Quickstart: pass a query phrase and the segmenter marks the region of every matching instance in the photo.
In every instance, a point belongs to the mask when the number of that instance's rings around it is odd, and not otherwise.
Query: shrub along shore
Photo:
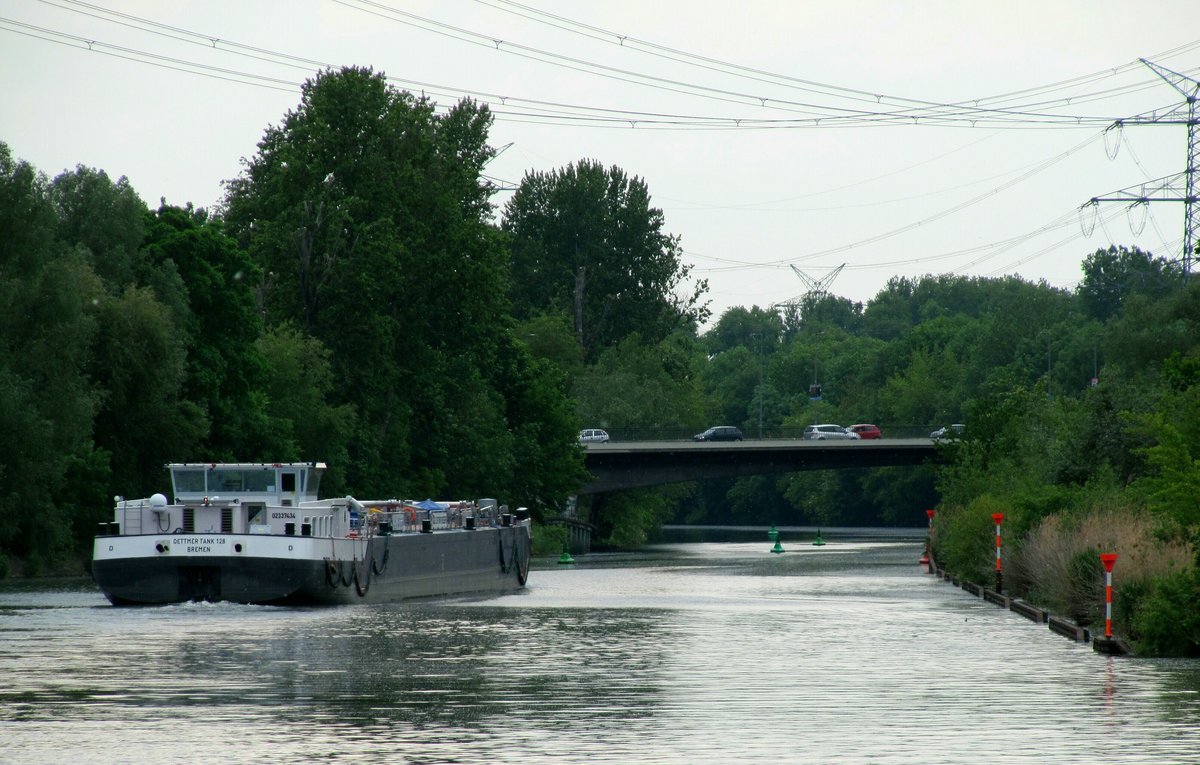
[[[1105,574],[1100,553],[1117,553],[1113,574],[1113,636],[1129,645],[1135,654],[1146,656],[1194,656],[1200,654],[1200,617],[1196,597],[1200,586],[1195,545],[1178,525],[1122,500],[1122,492],[1094,492],[1076,497],[1078,504],[1051,515],[1040,514],[1036,506],[1002,503],[987,494],[964,505],[940,507],[931,529],[931,549],[935,560],[962,580],[984,588],[996,587],[994,513],[1003,513],[1001,544],[1003,594],[1029,603],[1090,630],[1093,635],[1105,634]]]

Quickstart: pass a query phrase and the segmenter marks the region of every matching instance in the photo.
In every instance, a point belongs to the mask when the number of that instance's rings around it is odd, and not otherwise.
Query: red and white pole
[[[932,528],[933,518],[935,514],[935,510],[929,509],[926,512],[928,519],[930,533],[926,540],[925,551],[919,561],[919,565],[927,565],[929,573],[933,573],[933,564],[930,551]]]
[[[1004,518],[1004,513],[995,513],[991,515],[995,525],[995,561],[996,593],[1002,593],[1002,569],[1001,546],[1001,524]]]
[[[1112,572],[1116,561],[1118,557],[1116,553],[1101,553],[1100,559],[1105,569],[1105,638],[1112,638]]]

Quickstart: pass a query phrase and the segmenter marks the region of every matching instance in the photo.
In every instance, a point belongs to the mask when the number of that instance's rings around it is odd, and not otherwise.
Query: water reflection
[[[218,757],[222,763],[339,761],[438,762],[878,762],[1189,762],[1200,749],[1200,668],[1196,663],[1105,657],[924,574],[917,564],[921,539],[856,538],[825,532],[826,548],[784,539],[785,555],[772,555],[764,533],[715,544],[695,538],[630,554],[580,556],[572,569],[541,561],[526,592],[491,600],[316,609],[197,604],[141,609],[112,609],[88,586],[0,591],[0,718],[6,734],[0,763],[193,761]]]

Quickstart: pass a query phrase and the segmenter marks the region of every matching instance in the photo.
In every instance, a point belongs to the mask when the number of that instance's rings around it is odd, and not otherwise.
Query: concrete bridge
[[[942,462],[936,441],[925,438],[833,441],[790,439],[751,440],[739,442],[701,442],[659,441],[588,444],[585,465],[595,478],[579,490],[581,495],[720,477],[730,477],[824,469],[906,466]]]

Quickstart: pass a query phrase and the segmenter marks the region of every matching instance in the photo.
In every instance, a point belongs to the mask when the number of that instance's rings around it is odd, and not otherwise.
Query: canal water
[[[761,531],[740,541],[693,541],[694,535],[631,554],[579,556],[573,568],[541,560],[521,594],[489,600],[312,609],[197,604],[135,609],[113,609],[88,582],[4,586],[0,591],[0,764],[61,763],[514,763],[1191,763],[1200,762],[1200,662],[1106,657],[929,576],[918,564],[920,539],[826,533],[823,548],[785,533],[779,555]]]

